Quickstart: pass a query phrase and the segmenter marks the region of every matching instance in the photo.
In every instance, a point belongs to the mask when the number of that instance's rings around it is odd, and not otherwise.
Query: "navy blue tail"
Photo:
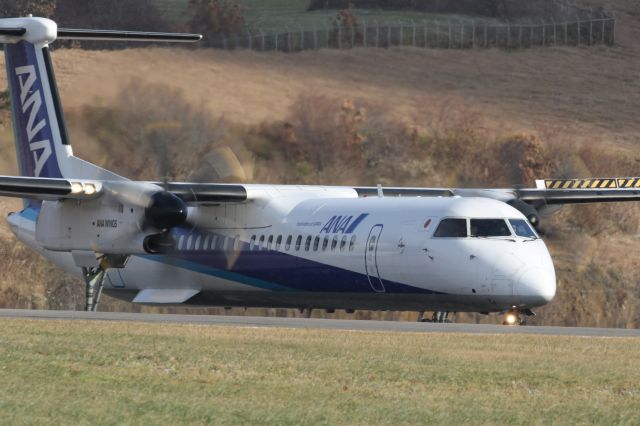
[[[39,48],[26,41],[21,41],[17,43],[5,45],[5,59],[12,106],[14,131],[20,174],[24,176],[62,178],[63,174],[58,159],[60,153],[61,136],[58,126],[58,117],[62,113],[56,113],[56,104],[51,88],[53,79],[47,47]]]

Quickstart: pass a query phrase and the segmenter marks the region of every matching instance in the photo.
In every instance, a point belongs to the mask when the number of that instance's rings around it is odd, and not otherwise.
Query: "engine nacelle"
[[[83,201],[73,200],[63,201],[43,201],[36,225],[36,240],[49,250],[58,251],[82,250],[110,254],[146,254],[144,241],[147,235],[157,233],[152,230],[144,232],[142,228],[145,215],[144,209],[137,207],[125,206],[119,203],[105,204],[99,200]]]

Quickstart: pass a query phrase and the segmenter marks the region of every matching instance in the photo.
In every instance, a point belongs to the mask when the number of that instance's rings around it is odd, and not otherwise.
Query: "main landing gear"
[[[128,260],[128,256],[116,255],[103,255],[98,260],[97,266],[89,266],[81,268],[84,281],[85,281],[85,294],[86,298],[85,311],[92,312],[96,311],[103,290],[107,269],[112,268],[123,268]]]
[[[453,322],[448,319],[449,313],[448,311],[439,311],[433,312],[431,319],[425,318],[424,311],[420,311],[418,317],[417,322],[421,322],[444,323],[449,323]]]
[[[91,312],[95,312],[103,289],[106,272],[101,265],[97,267],[83,267],[82,272],[85,283],[85,292],[86,298],[85,311]]]

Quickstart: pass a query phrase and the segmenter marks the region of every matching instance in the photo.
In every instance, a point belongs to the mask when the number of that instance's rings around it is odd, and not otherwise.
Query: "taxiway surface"
[[[330,329],[364,331],[411,332],[428,333],[460,333],[483,334],[528,334],[595,337],[640,337],[640,329],[618,329],[571,327],[526,326],[516,327],[496,325],[423,323],[394,321],[351,320],[263,317],[234,316],[152,314],[100,312],[30,310],[16,310],[0,309],[0,318],[15,318],[47,320],[122,321],[155,323],[194,324],[218,326],[299,328],[306,329]]]

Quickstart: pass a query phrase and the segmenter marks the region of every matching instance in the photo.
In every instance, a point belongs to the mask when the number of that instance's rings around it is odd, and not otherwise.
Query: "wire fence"
[[[248,30],[234,36],[223,36],[205,41],[207,45],[227,50],[240,49],[251,49],[261,51],[279,51],[290,52],[326,48],[346,49],[356,47],[371,47],[386,48],[396,46],[409,46],[427,48],[460,49],[479,48],[498,48],[513,49],[554,46],[590,46],[598,44],[611,45],[615,44],[616,21],[613,16],[560,22],[518,23],[503,23],[447,21],[403,22],[362,22],[355,26],[344,26],[336,25],[317,28],[292,28],[284,32],[270,33],[258,30]]]

